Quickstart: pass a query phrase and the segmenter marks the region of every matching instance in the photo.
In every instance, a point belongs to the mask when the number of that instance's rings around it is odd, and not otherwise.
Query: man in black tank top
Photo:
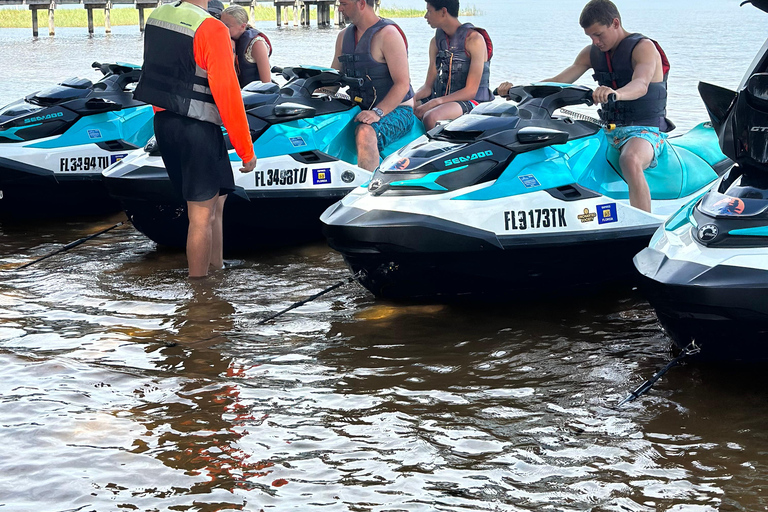
[[[610,0],[591,0],[583,9],[579,22],[592,43],[580,52],[573,64],[554,77],[542,81],[565,83],[573,83],[591,68],[596,72],[593,76],[599,85],[592,94],[595,103],[607,104],[610,94],[615,94],[616,108],[610,112],[604,104],[600,116],[610,125],[615,124],[616,128],[607,130],[608,140],[621,151],[620,164],[622,175],[628,185],[630,204],[639,209],[651,212],[651,195],[644,173],[647,168],[655,166],[658,158],[666,146],[666,131],[671,128],[666,119],[666,80],[669,64],[658,43],[641,35],[630,33],[623,28],[618,10]],[[506,81],[498,87],[498,95],[506,95],[512,85]]]
[[[415,115],[423,121],[426,130],[431,130],[439,120],[452,120],[470,111],[481,102],[494,100],[488,84],[490,59],[492,55],[492,43],[486,32],[469,24],[463,25],[458,18],[460,5],[459,0],[426,0],[426,11],[425,18],[430,26],[436,30],[436,35],[430,40],[428,73],[424,84],[416,93],[414,98],[416,102]]]
[[[407,45],[404,33],[394,22],[380,18],[374,11],[374,0],[339,0],[339,10],[351,24],[341,31],[337,39],[332,67],[349,76],[362,79],[364,85],[349,87],[350,98],[359,104],[362,110],[354,119],[359,123],[356,128],[356,142],[359,167],[373,171],[379,165],[380,151],[386,146],[405,135],[412,129],[415,118],[413,114],[413,91],[410,84]]]

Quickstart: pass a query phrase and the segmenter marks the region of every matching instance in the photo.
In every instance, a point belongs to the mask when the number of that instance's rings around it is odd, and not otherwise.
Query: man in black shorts
[[[187,240],[187,254],[190,277],[205,277],[211,267],[217,269],[223,266],[222,214],[227,194],[234,190],[234,179],[221,128],[222,124],[226,127],[230,140],[242,162],[241,172],[251,172],[255,167],[256,161],[233,60],[229,31],[226,26],[206,12],[207,0],[185,0],[156,8],[146,22],[143,74],[134,94],[136,98],[155,106],[155,134],[171,182],[187,202],[189,225]]]

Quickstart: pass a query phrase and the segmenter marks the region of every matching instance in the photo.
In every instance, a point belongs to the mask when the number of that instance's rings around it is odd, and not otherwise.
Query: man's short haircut
[[[426,0],[427,3],[432,6],[435,10],[439,10],[445,7],[449,15],[454,17],[458,17],[460,8],[459,0]]]
[[[375,7],[375,0],[366,0],[367,5],[371,7]]]
[[[621,23],[621,16],[615,4],[609,0],[590,0],[582,10],[579,21],[581,27],[585,29],[597,23],[607,26],[611,25],[614,19],[618,19]]]
[[[249,20],[249,16],[247,11],[243,7],[239,5],[231,5],[223,10],[223,14],[227,14],[235,19],[240,23],[248,24]]]

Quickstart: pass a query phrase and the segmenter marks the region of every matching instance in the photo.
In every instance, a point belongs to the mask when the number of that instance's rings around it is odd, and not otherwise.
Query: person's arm
[[[333,59],[331,64],[331,68],[341,71],[342,67],[339,61],[340,56],[342,51],[342,46],[344,35],[346,31],[352,29],[352,26],[348,26],[348,27],[341,31],[338,34],[335,46],[335,51]]]
[[[196,64],[207,71],[209,86],[223,123],[237,154],[243,161],[242,172],[249,172],[256,166],[256,157],[254,151],[238,81],[231,52],[230,36],[227,27],[217,20],[211,18],[205,20],[196,32],[194,40],[194,52]]]
[[[573,83],[592,67],[590,57],[591,46],[587,46],[579,53],[573,64],[562,71],[554,77],[541,80],[541,82]],[[511,82],[504,82],[498,86],[497,90],[498,96],[506,96],[513,85]]]
[[[432,38],[429,46],[429,59],[427,76],[423,85],[415,92],[414,100],[420,100],[428,97],[431,95],[433,86],[437,76],[436,60],[437,50],[435,38]]]
[[[251,55],[253,60],[258,66],[260,82],[268,83],[272,81],[271,68],[269,60],[269,51],[267,43],[262,39],[258,38],[252,43]]]
[[[596,103],[606,103],[610,94],[616,94],[616,101],[629,101],[637,99],[645,95],[657,69],[661,64],[661,60],[657,49],[651,40],[645,39],[639,42],[635,47],[632,54],[633,73],[632,80],[625,86],[615,90],[609,87],[603,86],[598,87],[594,92],[593,97]]]
[[[551,78],[540,80],[544,82],[569,83],[573,83],[592,67],[590,59],[591,45],[584,48],[578,55],[573,64],[562,71],[557,75]]]
[[[383,115],[387,115],[401,104],[410,87],[410,78],[408,64],[408,57],[405,42],[399,30],[392,26],[387,26],[377,33],[374,40],[378,39],[378,43],[394,83],[388,94],[374,105],[383,111]],[[363,110],[355,119],[359,122],[370,124],[380,121],[380,117],[371,110]]]

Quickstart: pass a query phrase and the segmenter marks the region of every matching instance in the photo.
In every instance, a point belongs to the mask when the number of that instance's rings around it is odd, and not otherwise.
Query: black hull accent
[[[60,217],[91,215],[102,215],[121,211],[120,203],[110,196],[104,184],[100,173],[82,175],[56,176],[50,171],[0,158],[0,190],[2,194],[0,201],[0,217],[8,219]]]
[[[325,225],[324,231],[331,247],[342,253],[352,272],[362,274],[358,281],[376,296],[392,299],[451,299],[469,296],[474,298],[521,297],[520,293],[542,296],[559,295],[566,290],[573,291],[586,286],[628,283],[637,275],[631,265],[633,255],[647,244],[654,228],[639,229],[633,232],[603,234],[514,237],[497,237],[492,233],[425,216],[398,214],[391,212],[371,212],[358,217],[369,226],[351,226],[347,223]],[[380,226],[376,226],[376,217],[388,215],[388,221]]]
[[[319,217],[325,209],[348,193],[350,189],[282,192],[246,192],[241,189],[228,196],[223,214],[224,248],[226,253],[236,253],[268,247],[298,244],[322,239],[322,229]],[[127,215],[137,229],[159,245],[181,248],[185,248],[188,225],[186,206],[173,190],[168,179],[130,179],[106,178],[107,185],[114,196],[120,198]]]
[[[683,348],[693,339],[702,349],[699,359],[718,360],[768,360],[768,272],[756,269],[721,265],[711,267],[699,264],[668,259],[663,253],[647,247],[635,257],[635,265],[642,275],[641,289],[655,309],[660,322],[677,346]]]

